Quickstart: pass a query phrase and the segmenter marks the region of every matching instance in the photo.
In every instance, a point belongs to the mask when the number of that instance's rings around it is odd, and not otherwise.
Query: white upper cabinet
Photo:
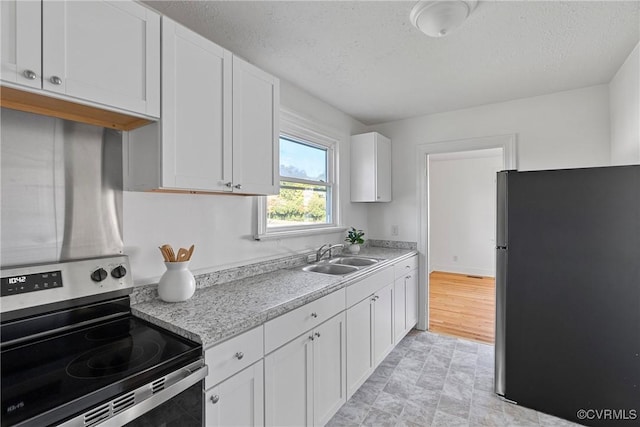
[[[38,89],[41,88],[41,2],[31,1],[3,0],[0,3],[1,44],[0,49],[1,61],[0,78],[5,81]]]
[[[279,194],[278,176],[279,104],[279,80],[234,55],[233,60],[233,183],[234,191],[249,194]]]
[[[162,118],[159,123],[130,132],[125,141],[125,190],[157,190],[209,192],[230,192],[240,194],[265,195],[278,193],[279,80],[233,55],[221,47],[163,16],[162,21]]]
[[[350,168],[351,172],[351,202],[391,202],[391,140],[376,132],[362,134],[351,136]]]
[[[62,1],[44,0],[42,4],[42,86],[44,90],[90,101],[158,118],[160,114],[160,15],[133,1]]]
[[[232,63],[232,54],[223,48],[163,16],[162,23],[163,44],[162,49],[162,112],[161,137],[162,145],[162,187],[210,191],[214,190],[231,191],[231,187],[225,185],[232,181],[232,156],[231,109],[231,86],[224,83],[231,77]]]

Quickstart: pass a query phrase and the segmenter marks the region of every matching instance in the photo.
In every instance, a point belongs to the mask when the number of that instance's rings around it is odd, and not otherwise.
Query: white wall
[[[610,92],[611,147],[611,160],[613,165],[632,164],[640,164],[640,42],[631,53],[609,84]]]
[[[318,247],[327,242],[337,243],[343,241],[344,233],[260,241],[252,240],[255,230],[255,197],[219,195],[199,195],[125,192],[123,197],[124,233],[125,253],[129,255],[136,284],[156,283],[164,268],[158,246],[167,243],[177,247],[195,244],[196,248],[190,268],[196,273],[202,273],[262,260],[271,259]],[[338,154],[340,164],[338,182],[341,189],[340,196],[343,224],[368,229],[365,206],[349,203],[349,139],[351,134],[366,131],[365,126],[339,111],[283,80],[281,86],[281,103],[283,107],[334,131],[341,136]]]
[[[437,155],[429,156],[430,256],[430,271],[441,271],[495,277],[495,235],[496,213],[496,172],[502,169],[502,150],[491,150],[487,156],[478,156],[479,152],[467,152],[465,157],[451,159]]]
[[[392,139],[392,202],[372,205],[369,209],[370,238],[406,241],[416,241],[418,236],[417,221],[418,200],[417,196],[416,147],[421,144],[496,135],[517,133],[518,159],[518,169],[524,170],[602,166],[610,164],[610,153],[609,100],[608,85],[600,85],[581,89],[487,105],[451,112],[429,115],[373,126],[369,129],[377,131]],[[391,236],[391,227],[394,223],[399,226],[398,236]]]

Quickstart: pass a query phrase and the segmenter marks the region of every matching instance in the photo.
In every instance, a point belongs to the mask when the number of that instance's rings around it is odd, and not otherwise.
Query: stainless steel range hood
[[[0,115],[1,194],[0,263],[2,267],[96,257],[122,253],[122,139],[119,131],[2,108]]]

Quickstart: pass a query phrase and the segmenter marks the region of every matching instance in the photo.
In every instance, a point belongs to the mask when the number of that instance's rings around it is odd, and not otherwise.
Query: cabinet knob
[[[214,395],[213,397],[212,395],[210,399],[213,404],[214,404],[218,403],[219,399],[219,395]]]
[[[62,79],[60,77],[56,76],[52,76],[50,79],[50,82],[55,85],[61,85],[62,83]]]
[[[412,277],[413,276],[409,275],[404,278],[406,279],[411,279]]]
[[[30,70],[26,70],[23,72],[23,76],[28,79],[30,80],[34,80],[37,78],[37,74],[34,71]]]
[[[315,339],[313,335],[311,335],[307,338],[309,338],[309,340],[314,341],[314,339]]]
[[[235,187],[233,188],[240,189],[242,188],[242,185],[240,184],[237,184],[233,186]]]
[[[224,184],[227,188],[231,188],[232,186],[232,182],[227,182]]]
[[[318,317],[317,313],[313,312],[312,314],[311,312],[311,317],[316,318]]]
[[[321,335],[319,332],[317,332],[313,335],[315,335],[315,337],[319,338]]]
[[[243,352],[236,352],[234,356],[236,358],[239,360],[241,360],[244,356]]]

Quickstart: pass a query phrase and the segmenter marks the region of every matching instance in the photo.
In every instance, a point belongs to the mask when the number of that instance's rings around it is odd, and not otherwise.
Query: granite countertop
[[[301,267],[280,270],[197,290],[193,297],[187,301],[179,303],[167,303],[157,298],[153,300],[131,306],[134,315],[194,341],[202,343],[205,349],[243,332],[258,326],[276,317],[346,286],[402,259],[414,255],[417,251],[402,249],[393,249],[378,247],[364,247],[358,255],[382,259],[378,264],[347,276],[335,276],[301,271]]]

